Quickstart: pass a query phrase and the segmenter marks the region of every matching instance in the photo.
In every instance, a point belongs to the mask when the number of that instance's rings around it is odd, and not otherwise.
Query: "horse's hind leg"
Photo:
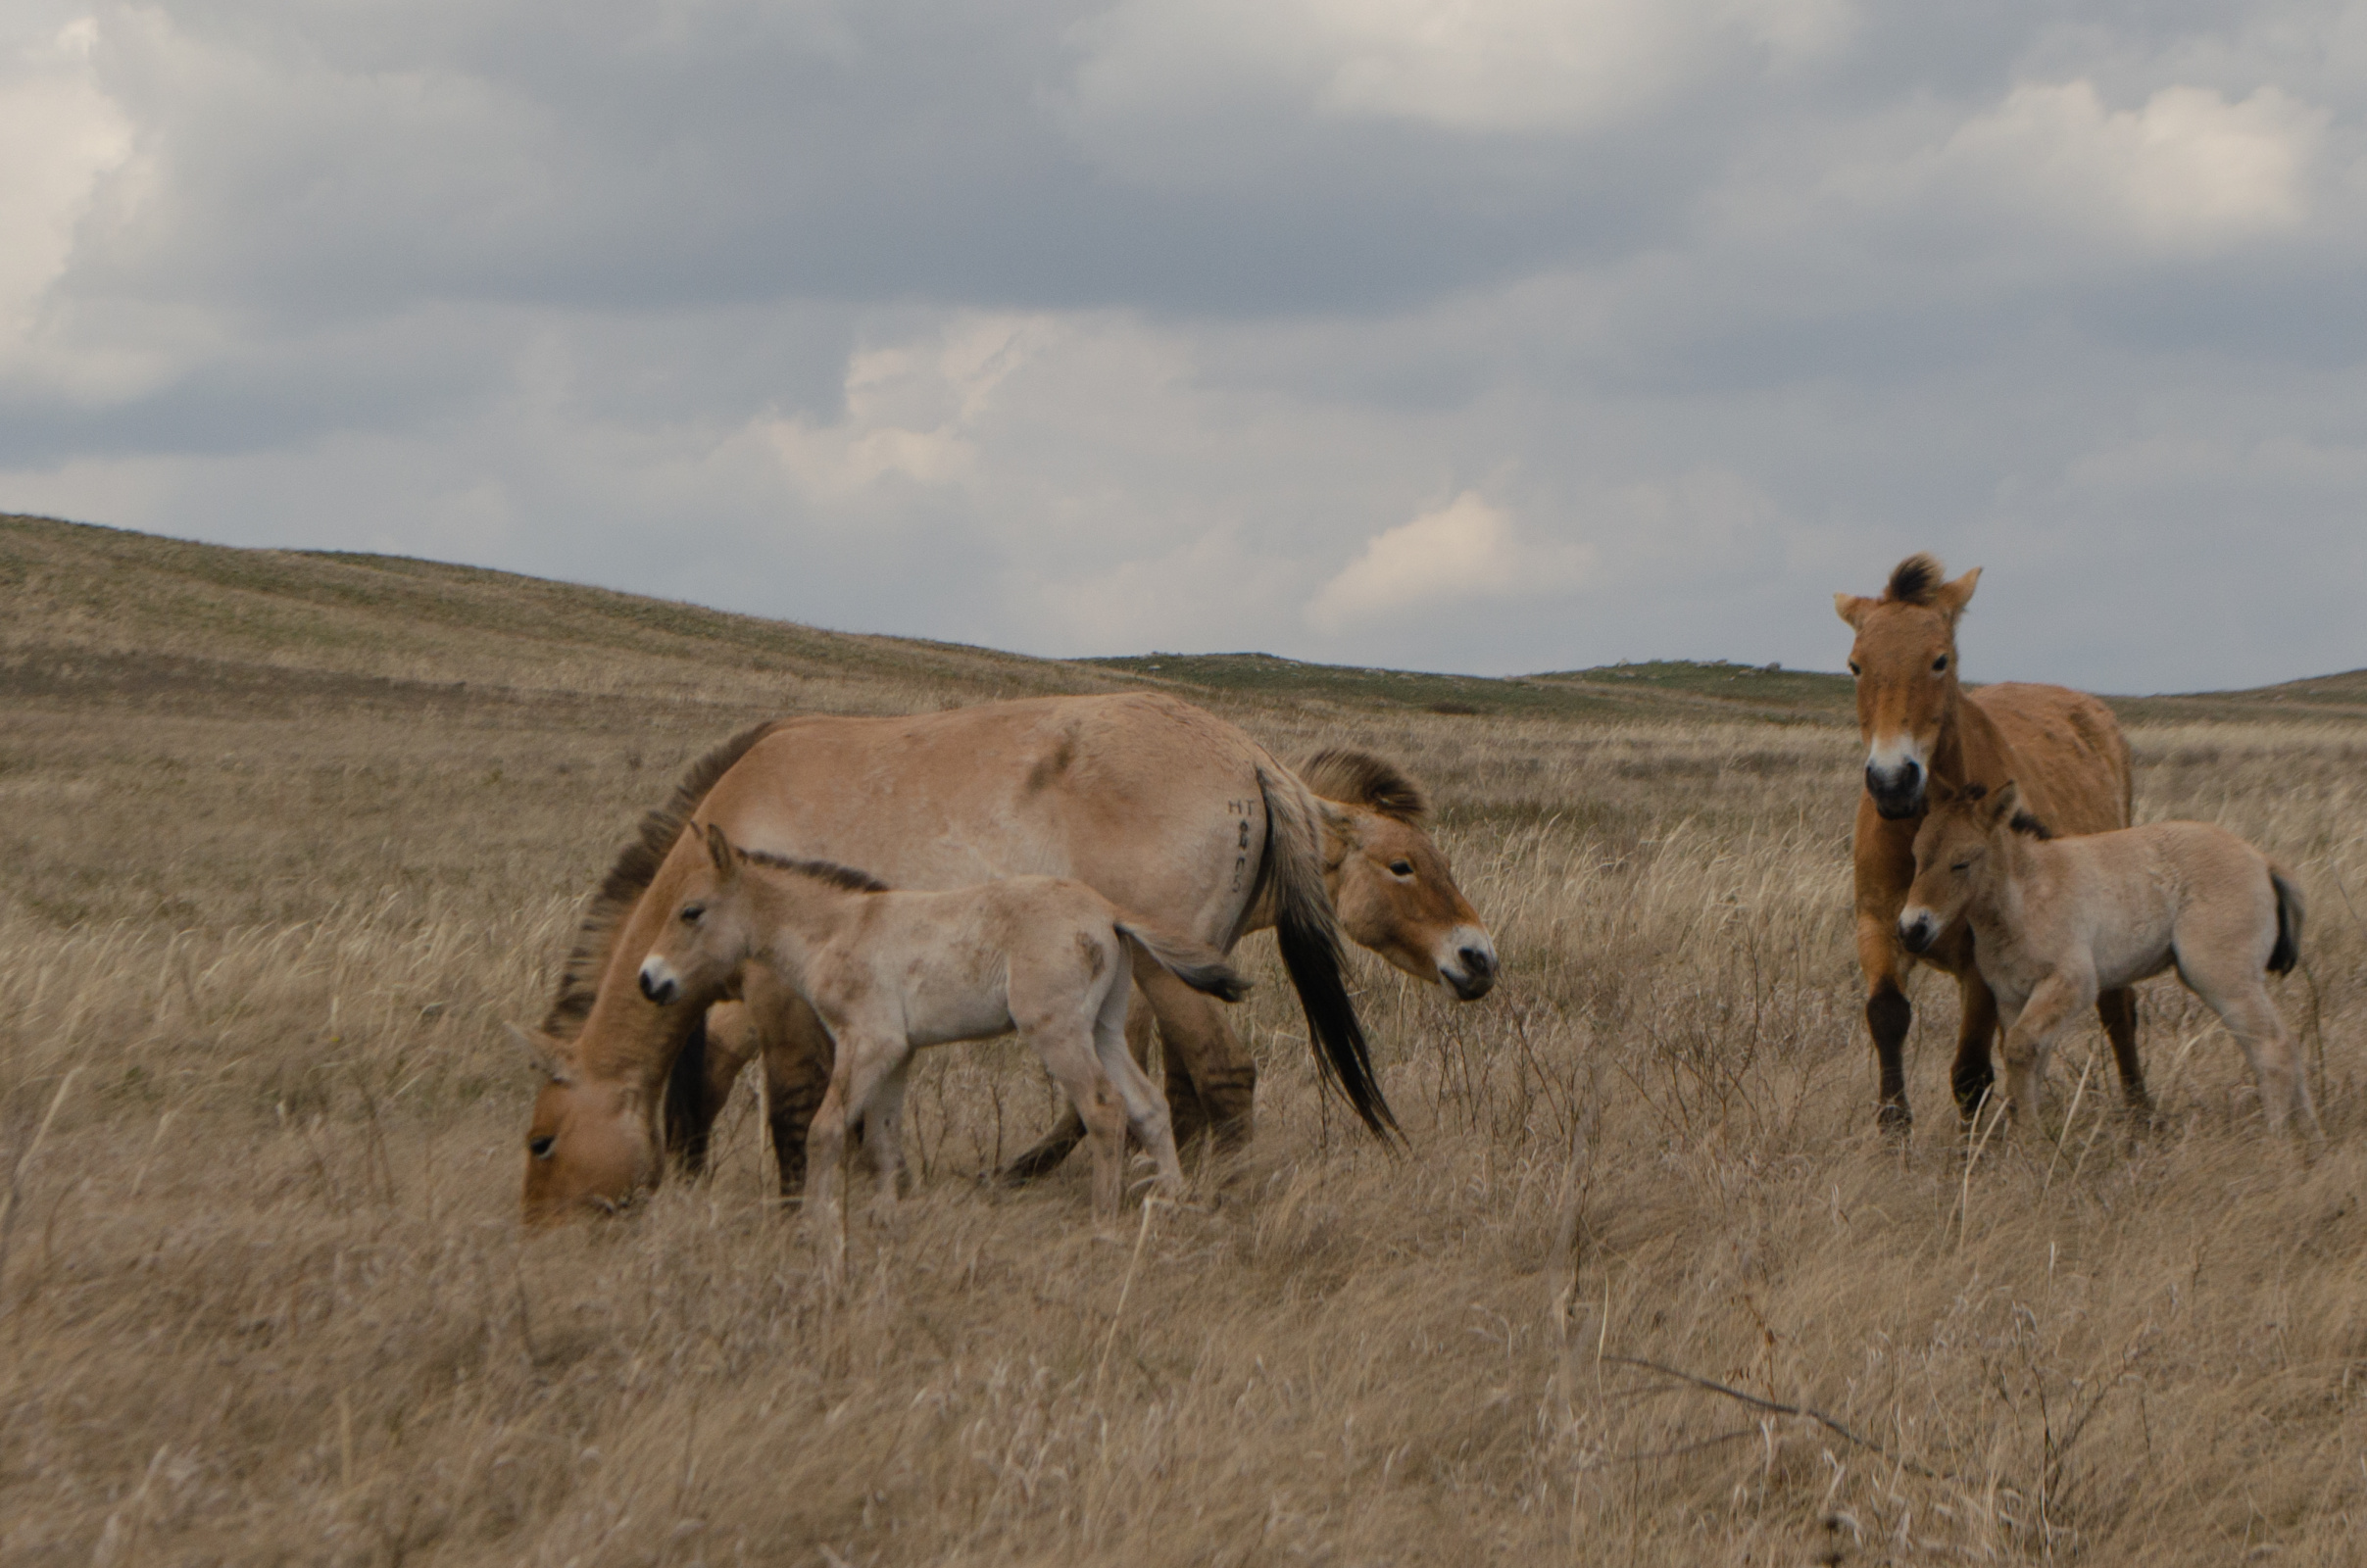
[[[2314,1142],[2321,1134],[2305,1073],[2293,1038],[2261,980],[2251,976],[2213,986],[2209,977],[2188,973],[2189,983],[2214,1008],[2245,1054],[2255,1081],[2266,1121],[2272,1133],[2284,1131],[2290,1119],[2298,1121],[2294,1131]]]
[[[2145,1080],[2137,1047],[2138,999],[2134,989],[2124,988],[2099,994],[2096,1010],[2110,1042],[2128,1109],[2141,1125],[2152,1122],[2153,1106]]]
[[[997,1178],[1006,1184],[1016,1185],[1035,1180],[1057,1168],[1086,1137],[1085,1125],[1071,1104],[1064,1103],[1055,1127],[1041,1142],[1003,1167]],[[1137,990],[1129,983],[1125,993],[1128,999],[1125,1027],[1127,1047],[1135,1063],[1147,1063],[1156,1026],[1155,1016]]]
[[[1181,1189],[1181,1171],[1166,1102],[1159,1088],[1138,1063],[1131,1050],[1129,999],[1132,987],[1121,977],[1105,999],[1095,1021],[1095,1046],[1099,1061],[1123,1101],[1129,1127],[1155,1160],[1161,1188],[1171,1195]]]
[[[1205,1129],[1212,1134],[1218,1149],[1232,1150],[1248,1144],[1254,1130],[1255,1063],[1229,1024],[1223,1004],[1193,990],[1164,970],[1137,976],[1156,1018],[1165,1053],[1169,1112],[1178,1142],[1188,1142]]]
[[[1100,1062],[1091,1022],[1070,1015],[1036,1022],[1022,1030],[1050,1073],[1060,1086],[1084,1123],[1092,1154],[1094,1206],[1099,1219],[1114,1221],[1120,1208],[1127,1120],[1123,1102]]]

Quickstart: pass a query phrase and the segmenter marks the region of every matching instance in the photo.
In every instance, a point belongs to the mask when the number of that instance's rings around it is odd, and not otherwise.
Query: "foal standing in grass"
[[[1124,1023],[1134,968],[1155,965],[1201,993],[1235,1002],[1248,986],[1213,948],[1127,919],[1111,903],[1078,881],[1021,876],[947,892],[891,892],[862,871],[734,849],[719,826],[708,825],[708,863],[686,877],[670,919],[639,968],[639,989],[656,1004],[717,987],[745,962],[766,966],[813,1008],[836,1044],[830,1083],[810,1129],[810,1200],[834,1261],[845,1246],[838,1204],[839,1168],[849,1125],[860,1122],[875,1166],[880,1205],[893,1204],[901,1169],[900,1109],[913,1048],[1019,1030],[1076,1107],[1093,1146],[1095,1209],[1107,1221],[1118,1215],[1128,1126],[1154,1155],[1163,1188],[1180,1187],[1181,1173],[1164,1097],[1127,1052]]]
[[[1976,783],[1958,791],[1938,782],[1914,844],[1915,877],[1899,919],[1899,939],[1909,952],[1920,952],[1960,917],[1972,926],[1980,974],[1995,995],[2004,1023],[2007,1110],[2020,1123],[2035,1125],[2038,1090],[2052,1044],[2068,1024],[2104,994],[2176,967],[2180,979],[2215,1010],[2247,1056],[2272,1132],[2297,1115],[2301,1132],[2316,1137],[2317,1121],[2293,1041],[2268,994],[2263,973],[2287,973],[2296,962],[2304,907],[2289,874],[2242,838],[2210,824],[2177,820],[2066,839],[2046,839],[2025,813],[2015,782],[1992,794]]]

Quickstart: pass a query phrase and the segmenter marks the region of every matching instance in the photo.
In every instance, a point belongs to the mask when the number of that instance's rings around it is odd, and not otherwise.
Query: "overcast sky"
[[[2134,691],[2238,686],[2367,662],[2367,4],[1863,4],[1849,0],[202,0],[143,8],[14,0],[0,12],[0,506],[230,543],[368,549],[476,563],[812,621],[1055,654],[1257,649],[1318,660],[1498,673],[1679,656],[1839,667],[1848,643],[1829,595],[1871,591],[1910,549],[1987,569],[1963,637],[1967,671]]]

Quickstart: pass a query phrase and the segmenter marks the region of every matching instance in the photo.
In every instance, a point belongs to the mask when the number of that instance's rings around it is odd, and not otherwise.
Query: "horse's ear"
[[[1966,797],[1965,793],[1945,780],[1934,777],[1929,780],[1926,792],[1929,805],[1935,808],[1946,808]]]
[[[1987,802],[1987,816],[1992,823],[2010,820],[2020,805],[2017,782],[2009,779]]]
[[[737,864],[736,857],[727,837],[719,825],[712,821],[708,824],[705,840],[708,852],[716,870],[727,878],[735,875]]]
[[[1879,602],[1845,592],[1837,592],[1834,597],[1836,611],[1842,620],[1854,629],[1858,627],[1866,612]]]
[[[512,1038],[527,1054],[549,1083],[557,1085],[571,1085],[575,1080],[550,1038],[538,1032],[530,1032],[513,1023],[506,1023],[505,1027]]]
[[[1983,568],[1975,567],[1953,581],[1944,584],[1935,591],[1932,602],[1951,623],[1959,616],[1972,598]]]

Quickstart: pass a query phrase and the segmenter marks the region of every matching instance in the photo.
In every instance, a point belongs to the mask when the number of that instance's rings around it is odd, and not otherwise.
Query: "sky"
[[[1875,4],[1848,0],[202,0],[147,7],[14,0],[0,16],[0,507],[233,544],[369,550],[466,562],[807,621],[1059,655],[1255,649],[1326,662],[1505,674],[1670,657],[1839,668],[1849,644],[1830,596],[1872,592],[1911,550],[1985,572],[1960,636],[1967,677],[2047,679],[2118,693],[2230,687],[2367,665],[2367,3]]]

